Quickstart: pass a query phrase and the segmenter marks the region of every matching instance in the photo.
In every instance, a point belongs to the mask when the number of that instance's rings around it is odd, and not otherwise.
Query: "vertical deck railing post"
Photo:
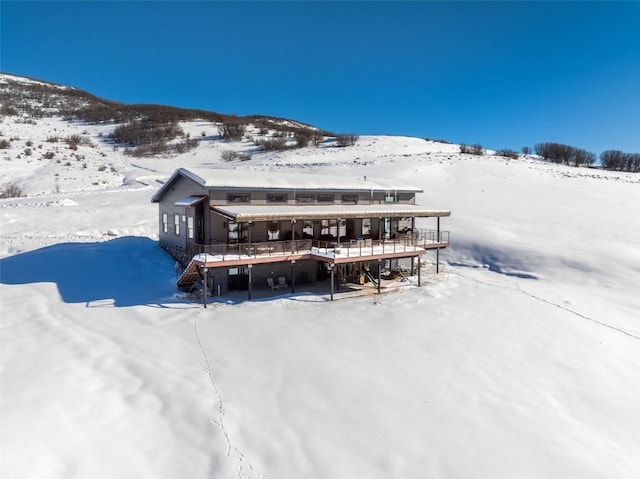
[[[252,273],[253,265],[249,263],[248,268],[248,300],[251,301],[252,299]]]

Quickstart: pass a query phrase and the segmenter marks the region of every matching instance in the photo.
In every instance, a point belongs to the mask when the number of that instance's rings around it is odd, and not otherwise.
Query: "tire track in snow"
[[[210,383],[214,391],[217,402],[217,417],[211,419],[211,422],[217,426],[223,434],[227,445],[226,457],[232,457],[232,452],[235,452],[235,457],[239,463],[238,465],[237,478],[241,479],[245,463],[245,456],[233,443],[225,426],[224,419],[225,414],[224,409],[224,402],[219,388],[215,380],[209,359],[198,333],[197,322],[198,317],[201,311],[199,311],[194,315],[193,322],[194,334],[204,360],[204,368],[207,374]],[[255,473],[255,468],[249,463],[247,463],[248,468]],[[266,476],[263,474],[260,476],[264,479]]]
[[[513,287],[510,288],[506,286],[488,282],[477,279],[459,272],[456,272],[457,275],[485,285],[498,288],[515,290],[531,298],[563,310],[580,318],[594,323],[621,333],[634,339],[640,342],[640,336],[637,336],[625,330],[582,314],[567,307],[529,292],[521,288],[519,284],[513,283]]]

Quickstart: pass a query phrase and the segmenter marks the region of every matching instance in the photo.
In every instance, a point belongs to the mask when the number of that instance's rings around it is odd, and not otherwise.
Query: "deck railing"
[[[380,240],[368,239],[353,239],[339,242],[333,241],[318,241],[314,240],[313,246],[323,253],[329,254],[335,257],[355,257],[382,254],[414,252],[418,249],[429,249],[435,244],[449,245],[449,231],[421,230],[416,234],[405,235],[397,238]]]
[[[437,243],[446,246],[449,242],[449,231],[420,230],[415,233],[396,238],[379,240],[369,239],[355,239],[340,241],[324,241],[308,239],[230,244],[214,244],[210,245],[190,244],[178,259],[187,261],[199,254],[206,254],[218,257],[220,261],[276,256],[300,255],[314,252],[329,257],[353,257],[395,253],[414,252],[418,249],[426,249],[433,248]]]

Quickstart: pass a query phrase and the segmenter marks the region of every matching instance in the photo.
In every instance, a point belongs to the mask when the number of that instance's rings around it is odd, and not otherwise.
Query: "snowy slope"
[[[640,276],[640,176],[551,165],[529,158],[514,160],[458,154],[458,146],[403,137],[363,136],[354,147],[335,148],[330,140],[317,148],[259,154],[250,142],[227,143],[216,141],[217,127],[205,121],[181,125],[201,144],[189,153],[168,158],[132,158],[115,149],[105,138],[114,125],[82,125],[44,117],[34,125],[6,116],[0,124],[1,138],[20,137],[2,151],[1,183],[18,182],[29,196],[0,200],[1,388],[1,477],[6,478],[220,477],[515,478],[634,478],[640,476],[640,299],[638,283]],[[442,226],[451,231],[452,246],[443,256],[447,264],[442,275],[427,274],[426,286],[405,288],[402,292],[329,302],[325,296],[300,293],[257,302],[221,302],[206,310],[176,294],[174,264],[157,246],[157,207],[149,200],[175,168],[186,167],[329,174],[347,178],[384,177],[422,187],[421,206],[453,210]],[[48,144],[48,136],[87,135],[95,146],[78,146],[87,167],[60,144]],[[24,155],[26,140],[55,152],[53,162]],[[228,148],[253,154],[250,161],[221,162],[220,153]]]

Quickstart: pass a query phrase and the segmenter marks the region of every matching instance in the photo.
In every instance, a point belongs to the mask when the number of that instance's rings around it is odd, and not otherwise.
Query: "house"
[[[450,211],[427,209],[416,205],[415,198],[422,189],[378,179],[334,177],[308,174],[273,173],[218,169],[191,169],[179,168],[151,199],[159,205],[159,243],[183,268],[178,280],[178,287],[187,288],[207,277],[204,286],[218,295],[234,290],[247,290],[250,299],[253,290],[265,288],[295,290],[296,285],[334,278],[330,283],[332,299],[336,282],[370,282],[380,288],[380,276],[407,262],[410,274],[414,273],[421,257],[430,250],[439,250],[449,245],[449,233],[440,229],[440,218],[450,216]],[[422,222],[434,222],[433,229],[417,229],[417,218]]]

